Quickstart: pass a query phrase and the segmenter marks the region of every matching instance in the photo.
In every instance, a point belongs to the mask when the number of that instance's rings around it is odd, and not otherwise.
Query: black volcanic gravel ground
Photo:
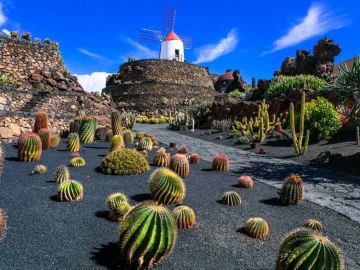
[[[57,189],[56,183],[52,182],[52,175],[57,166],[68,162],[70,153],[66,151],[64,142],[56,149],[44,151],[41,161],[33,163],[23,163],[16,160],[16,148],[12,145],[4,145],[6,155],[5,168],[0,187],[0,207],[4,208],[8,216],[8,229],[6,238],[0,244],[0,270],[28,269],[125,269],[116,266],[116,245],[118,224],[104,218],[106,214],[105,200],[109,193],[121,191],[128,195],[132,204],[148,198],[148,186],[147,181],[152,170],[146,174],[135,176],[110,176],[101,174],[95,170],[102,158],[108,151],[109,144],[97,141],[93,144],[82,148],[81,154],[87,161],[86,167],[71,169],[72,178],[83,183],[85,193],[83,202],[60,203],[53,199]],[[236,182],[239,174],[248,172],[228,173],[219,173],[209,170],[210,164],[204,161],[197,165],[191,165],[191,175],[186,179],[187,195],[184,203],[192,207],[197,213],[197,226],[194,230],[180,231],[173,255],[156,269],[274,269],[278,246],[281,236],[290,230],[302,225],[307,218],[316,218],[322,221],[325,227],[325,232],[344,252],[348,269],[360,269],[359,245],[360,225],[335,212],[306,201],[300,205],[285,207],[278,204],[276,189],[256,181],[253,189],[243,189],[233,186]],[[241,228],[246,219],[254,216],[264,217],[270,224],[270,236],[263,240],[252,239],[241,232]],[[217,202],[225,191],[238,190],[242,199],[242,205],[230,207]],[[49,171],[44,175],[29,175],[36,164],[45,164]],[[257,175],[254,170],[251,175]],[[153,152],[149,157],[151,161]]]

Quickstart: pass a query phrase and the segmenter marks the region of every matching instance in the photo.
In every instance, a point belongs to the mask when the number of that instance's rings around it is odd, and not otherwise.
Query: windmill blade
[[[184,49],[189,50],[193,49],[192,48],[192,38],[188,36],[179,35],[179,38],[183,41],[184,47]]]
[[[147,28],[142,28],[141,27],[140,32],[139,40],[144,41],[153,41],[158,42],[162,40],[162,38],[161,31]]]
[[[174,28],[176,15],[176,11],[174,8],[170,8],[168,7],[163,9],[163,14],[161,27],[161,31],[165,36],[170,33]]]

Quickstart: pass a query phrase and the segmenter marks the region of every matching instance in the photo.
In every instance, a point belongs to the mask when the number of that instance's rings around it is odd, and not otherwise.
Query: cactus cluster
[[[121,256],[126,262],[131,269],[150,269],[162,262],[170,255],[176,243],[177,231],[172,215],[165,207],[158,205],[153,202],[145,202],[137,205],[128,215],[125,221],[120,228],[120,234],[119,243]]]
[[[86,165],[86,162],[84,158],[77,156],[79,157],[75,157],[71,158],[70,163],[71,166],[74,167],[82,167]]]
[[[228,171],[230,167],[229,161],[228,157],[224,154],[223,153],[219,153],[214,156],[212,164],[212,168],[217,171]]]
[[[303,201],[304,197],[304,187],[303,180],[299,175],[295,174],[290,174],[285,180],[283,184],[282,188],[280,192],[280,198],[283,204],[286,205],[297,204],[302,201]]]
[[[240,176],[238,180],[238,186],[245,188],[252,188],[253,186],[253,181],[251,177],[250,176],[242,175],[244,176]]]
[[[294,270],[292,269],[305,270],[329,269],[338,270],[344,270],[345,266],[343,257],[338,247],[325,236],[318,232],[308,229],[300,228],[292,231],[286,235],[283,239],[280,247],[276,264],[276,270]]]
[[[151,138],[149,137],[144,137],[142,138],[141,138],[138,144],[139,151],[140,150],[144,150],[151,151],[153,148],[153,142]]]
[[[18,157],[20,161],[31,162],[39,160],[41,156],[42,152],[42,143],[40,138],[36,133],[30,132],[25,132],[27,133],[22,133],[19,138],[18,145]]]
[[[155,153],[154,157],[153,162],[156,166],[161,167],[168,167],[170,163],[170,154],[166,152],[165,148],[162,147]]]
[[[125,145],[129,145],[134,143],[134,136],[132,131],[130,130],[125,130],[123,134],[123,137]]]
[[[38,131],[38,134],[41,140],[42,144],[42,149],[45,150],[49,148],[50,146],[51,135],[49,129],[45,128],[43,128]]]
[[[194,153],[190,155],[190,163],[196,164],[200,163],[200,155],[198,153]]]
[[[231,206],[240,205],[241,203],[241,198],[239,194],[237,192],[233,191],[228,191],[223,194],[222,200],[223,204]]]
[[[252,217],[245,222],[245,233],[254,238],[258,238],[258,239],[267,237],[269,233],[269,226],[266,220],[260,217]]]
[[[175,172],[181,177],[184,178],[188,176],[190,171],[189,161],[185,155],[181,154],[178,153],[178,154],[173,155],[172,159],[171,157],[169,168],[173,170]]]
[[[112,112],[111,115],[111,125],[113,133],[113,135],[122,135],[122,128],[121,121],[121,117],[119,112]]]
[[[149,185],[152,198],[156,201],[163,204],[176,204],[181,202],[185,197],[186,190],[185,189],[185,185],[182,178],[178,174],[167,168],[159,168],[150,176]]]
[[[121,149],[125,147],[123,139],[123,136],[121,135],[114,135],[112,141],[112,143],[110,151],[111,152]]]
[[[6,215],[5,211],[1,208],[0,209],[0,242],[3,238],[4,239],[6,232]]]
[[[47,113],[40,111],[36,113],[35,116],[34,132],[37,133],[38,133],[40,129],[48,129],[49,127],[49,122]]]
[[[193,209],[187,206],[183,205],[176,207],[173,211],[173,216],[178,229],[189,229],[193,228],[196,224],[196,215]]]
[[[314,230],[320,232],[322,231],[323,227],[322,223],[319,220],[315,219],[309,219],[305,222],[304,227],[306,228]]]
[[[56,170],[54,174],[54,181],[56,181],[57,183],[61,183],[70,180],[70,173],[68,169],[65,165],[60,165]]]
[[[109,195],[106,202],[109,209],[109,216],[108,216],[110,220],[120,221],[124,220],[131,209],[131,207],[129,203],[128,202],[127,198],[123,193],[119,192],[117,192]]]
[[[40,165],[35,166],[34,171],[35,174],[37,174],[41,175],[46,173],[47,171],[47,167],[44,165],[40,164]]]
[[[80,142],[79,135],[77,133],[73,132],[74,133],[70,133],[68,137],[67,148],[70,152],[76,152],[80,151]]]
[[[58,189],[58,199],[61,201],[78,201],[82,199],[83,197],[83,187],[81,183],[77,181],[73,180],[69,180],[59,184]]]

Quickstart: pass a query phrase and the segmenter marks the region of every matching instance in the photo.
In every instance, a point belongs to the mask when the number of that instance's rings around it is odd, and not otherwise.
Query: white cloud
[[[232,29],[227,35],[226,37],[222,39],[216,44],[209,44],[201,47],[195,50],[196,57],[197,57],[195,61],[192,63],[197,64],[204,63],[213,61],[221,56],[230,53],[236,48],[238,41],[237,29]]]
[[[110,60],[109,59],[98,54],[92,52],[86,49],[80,48],[77,50],[81,53],[94,59],[103,61],[110,62]]]
[[[4,25],[6,23],[7,19],[7,18],[4,13],[3,8],[3,6],[1,2],[0,3],[0,26]]]
[[[288,47],[293,46],[310,38],[324,34],[332,30],[339,29],[344,27],[351,22],[342,15],[338,16],[329,11],[324,5],[317,4],[313,4],[308,10],[306,16],[296,25],[291,28],[286,35],[285,35],[273,42],[273,49],[269,51],[264,52],[263,54],[272,53]]]
[[[129,57],[133,57],[138,60],[142,59],[159,58],[159,52],[151,49],[147,47],[142,45],[139,43],[135,41],[130,38],[123,37],[123,40],[128,44],[136,50],[133,50],[129,51],[121,56],[122,61],[126,61]]]
[[[6,29],[2,29],[2,32],[9,36],[10,36],[10,31]]]
[[[76,74],[74,75],[78,77],[78,80],[81,85],[84,89],[85,91],[92,92],[101,92],[102,89],[105,88],[107,76],[112,74],[105,72],[94,72],[90,74],[76,75]]]

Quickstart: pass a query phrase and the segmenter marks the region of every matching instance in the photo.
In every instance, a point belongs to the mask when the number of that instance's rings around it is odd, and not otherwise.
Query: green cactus
[[[151,138],[149,137],[144,137],[142,138],[141,138],[138,144],[139,151],[140,150],[144,150],[151,151],[153,148],[153,143]]]
[[[233,191],[228,191],[223,194],[222,200],[223,204],[225,204],[231,206],[240,205],[241,203],[241,198],[239,194],[237,192]]]
[[[322,231],[323,227],[322,223],[318,220],[314,219],[309,219],[305,222],[304,227],[306,228],[314,230],[320,232]]]
[[[281,190],[280,193],[280,198],[282,202],[284,205],[297,204],[302,201],[304,200],[304,186],[302,178],[298,175],[294,174],[290,174],[285,180]]]
[[[126,130],[125,132],[124,130],[123,137],[125,145],[129,145],[134,143],[134,136],[132,131],[130,130]]]
[[[124,144],[123,137],[122,135],[114,135],[112,141],[112,143],[110,151],[111,152],[118,150],[122,148],[124,148]]]
[[[299,138],[297,137],[295,123],[295,118],[294,107],[293,103],[290,103],[290,125],[292,133],[292,139],[296,154],[299,155],[304,155],[306,152],[308,148],[309,139],[310,135],[310,131],[308,129],[306,132],[304,144],[303,145],[304,133],[305,111],[305,93],[303,90],[302,95],[301,105],[300,118],[300,129]]]
[[[79,134],[80,132],[81,127],[85,118],[84,116],[77,116],[77,118],[76,116],[72,122],[70,122],[70,132],[72,133],[74,132]]]
[[[86,116],[86,113],[85,108],[78,108],[76,112],[76,116]]]
[[[176,243],[177,231],[172,215],[167,209],[150,201],[148,202],[138,204],[128,215],[121,227],[119,242],[121,257],[125,259],[129,267],[135,269],[150,269],[164,261],[171,253]]]
[[[77,181],[73,180],[69,180],[59,184],[58,189],[58,199],[61,201],[78,201],[82,199],[83,197],[83,187],[81,183]]]
[[[276,270],[315,270],[322,269],[345,270],[345,265],[343,257],[338,247],[325,236],[318,232],[304,228],[300,228],[292,231],[283,238],[279,251],[276,266]]]
[[[155,153],[153,162],[156,166],[161,167],[168,167],[170,163],[170,154],[166,152],[165,148],[162,147]]]
[[[81,142],[87,144],[91,144],[94,140],[95,136],[95,132],[97,123],[97,121],[95,118],[91,117],[83,117],[79,133],[79,137]]]
[[[50,132],[47,128],[43,128],[38,131],[38,134],[41,140],[42,144],[42,149],[45,150],[49,148],[50,146],[50,142],[51,136]]]
[[[149,183],[151,196],[156,201],[163,204],[176,204],[181,202],[185,197],[186,190],[185,189],[185,185],[181,177],[173,171],[169,169],[165,168],[160,168],[153,172],[153,173],[150,177]]]
[[[127,129],[132,130],[136,122],[136,118],[137,118],[136,114],[131,112],[125,112],[123,116],[124,124],[124,125]]]
[[[196,215],[193,209],[187,206],[183,205],[176,207],[173,211],[173,216],[178,229],[189,229],[193,228],[196,224]]]
[[[37,174],[41,175],[46,173],[47,172],[47,168],[46,166],[41,164],[42,165],[39,165],[35,166],[34,171],[32,171],[36,174]]]
[[[107,205],[110,211],[109,212],[109,219],[112,220],[119,221],[123,221],[126,217],[128,213],[131,209],[131,207],[126,197],[123,193],[117,192],[119,193],[114,193],[109,195],[107,199]]]
[[[19,138],[18,147],[18,156],[20,161],[31,162],[39,160],[41,158],[42,150],[42,145],[40,137],[35,133],[31,132],[27,132],[22,134]]]
[[[47,129],[49,128],[49,122],[47,113],[40,111],[35,114],[35,119],[34,132],[37,133],[39,132],[39,130],[44,128]]]
[[[186,155],[177,153],[179,154],[175,154],[170,160],[170,163],[169,168],[175,172],[181,177],[184,178],[188,176],[190,171],[189,161],[186,156]]]
[[[68,169],[65,165],[62,165],[57,168],[54,175],[54,181],[56,181],[57,183],[61,183],[70,180],[70,173]]]
[[[228,171],[230,167],[229,161],[228,157],[224,154],[222,153],[220,153],[215,155],[212,164],[212,168],[217,171]]]
[[[86,165],[86,162],[84,158],[80,157],[73,157],[70,161],[70,165],[73,167],[82,167]]]
[[[78,134],[74,132],[75,133],[70,133],[68,137],[67,148],[70,152],[76,152],[80,151],[80,140]]]
[[[111,115],[111,125],[113,133],[113,135],[122,135],[122,128],[121,121],[121,117],[119,112],[112,112]]]
[[[258,239],[267,237],[269,234],[269,226],[266,220],[260,217],[252,217],[245,222],[245,232],[250,236],[254,238],[258,238]]]

